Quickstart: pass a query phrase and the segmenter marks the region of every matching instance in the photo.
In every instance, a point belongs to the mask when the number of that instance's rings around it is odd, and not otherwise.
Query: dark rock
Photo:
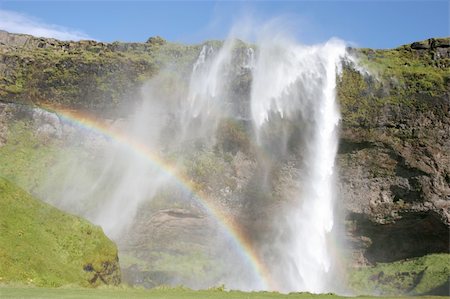
[[[449,48],[450,46],[450,38],[435,38],[434,40],[433,38],[431,44],[432,48]]]
[[[432,253],[449,253],[449,249],[448,245],[450,241],[449,231],[447,225],[443,223],[438,214],[431,212],[404,213],[399,219],[391,221],[385,224],[380,224],[372,220],[363,214],[350,214],[349,219],[355,222],[355,229],[350,232],[352,241],[357,249],[362,253],[370,264],[374,264],[382,262],[391,262],[409,258],[420,257]],[[369,238],[371,242],[366,242],[364,238]]]
[[[429,49],[430,47],[429,41],[427,39],[426,41],[416,42],[412,43],[411,46],[412,49],[419,50]]]
[[[94,270],[94,269],[92,265],[93,264],[88,264],[84,266],[83,269],[84,271],[89,272],[95,271]]]
[[[448,47],[438,47],[440,48],[436,48],[432,55],[433,55],[433,60],[438,60],[448,58],[450,58],[450,48]]]
[[[146,43],[154,45],[158,45],[160,46],[166,44],[167,42],[166,40],[159,36],[153,36],[155,37],[150,37],[146,42]]]

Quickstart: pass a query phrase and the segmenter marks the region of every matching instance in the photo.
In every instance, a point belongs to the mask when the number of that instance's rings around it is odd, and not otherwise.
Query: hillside
[[[0,180],[0,283],[6,283],[17,282],[39,286],[56,287],[64,285],[95,286],[106,284],[116,285],[120,283],[120,273],[118,262],[116,246],[104,235],[101,229],[80,218],[62,212],[32,197],[27,193],[1,177]]]

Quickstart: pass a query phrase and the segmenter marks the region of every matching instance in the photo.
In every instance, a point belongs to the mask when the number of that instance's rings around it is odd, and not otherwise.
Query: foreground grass
[[[103,289],[49,288],[13,287],[0,287],[0,297],[3,298],[142,298],[165,299],[191,298],[196,299],[209,298],[207,299],[222,298],[230,299],[283,298],[293,299],[300,298],[327,298],[331,299],[344,298],[349,298],[330,294],[325,294],[315,295],[308,293],[300,293],[282,294],[270,292],[256,292],[224,291],[219,289],[215,290],[205,290],[197,291],[181,288],[163,288],[147,290],[143,289],[129,289],[113,288]],[[366,296],[356,297],[363,299],[367,298],[382,298],[380,297]],[[417,298],[446,298],[444,297],[414,297]],[[381,297],[384,298],[408,298],[406,297]]]

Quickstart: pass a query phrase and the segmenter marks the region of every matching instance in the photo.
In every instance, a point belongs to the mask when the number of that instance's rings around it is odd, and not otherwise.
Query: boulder
[[[160,46],[166,44],[167,42],[166,40],[159,36],[153,36],[155,37],[150,37],[146,42],[146,43],[154,45],[158,45]]]

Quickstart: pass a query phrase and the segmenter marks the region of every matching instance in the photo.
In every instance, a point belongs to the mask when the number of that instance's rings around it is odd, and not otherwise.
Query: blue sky
[[[72,39],[89,38],[109,42],[117,40],[142,42],[151,36],[159,35],[171,41],[187,43],[198,43],[208,39],[224,39],[233,25],[251,19],[255,27],[274,18],[286,19],[295,38],[304,43],[313,43],[322,42],[332,37],[337,37],[361,47],[388,48],[432,37],[450,36],[449,18],[450,12],[449,1],[331,1],[217,1],[168,1],[164,2],[152,1],[14,1],[0,0],[0,29],[44,36],[52,36],[62,39]],[[234,29],[239,33],[239,25]]]

